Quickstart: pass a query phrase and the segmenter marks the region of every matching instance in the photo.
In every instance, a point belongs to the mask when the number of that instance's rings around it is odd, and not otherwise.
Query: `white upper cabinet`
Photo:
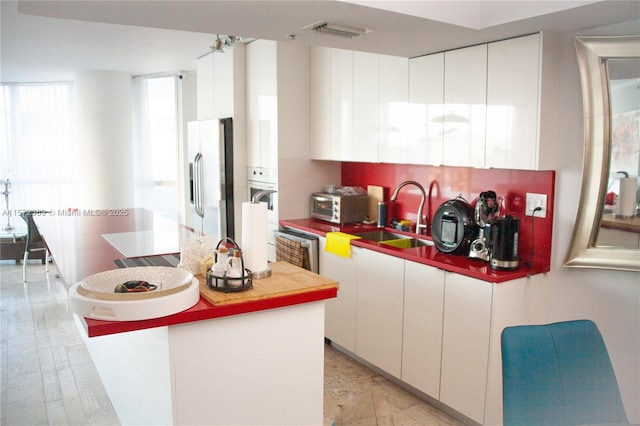
[[[406,58],[382,55],[379,58],[380,67],[379,100],[379,161],[390,163],[408,163],[408,123],[409,117],[408,112],[409,68],[409,60]]]
[[[408,93],[408,59],[340,49],[311,47],[311,158],[344,161],[376,162],[380,161],[395,162],[406,162],[407,155],[408,121],[407,113]],[[384,149],[380,150],[380,141],[384,141]],[[379,157],[382,152],[385,158]],[[389,157],[390,153],[397,158]]]
[[[323,47],[311,46],[310,51],[310,96],[311,100],[310,105],[310,137],[311,141],[310,154],[311,159],[322,160],[331,160],[331,104],[329,95],[331,86],[331,49]]]
[[[450,166],[484,167],[486,111],[487,45],[479,45],[472,47],[445,52],[444,107],[443,124],[444,128],[443,147],[443,164]]]
[[[214,87],[214,112],[215,118],[219,118],[234,117],[234,51],[230,49],[223,54],[213,54],[214,58],[214,72],[215,76],[213,85]]]
[[[438,166],[442,164],[444,100],[444,52],[410,59],[409,64],[409,95],[408,118],[408,163]]]
[[[379,111],[378,107],[380,100],[379,94],[380,76],[379,70],[380,64],[380,55],[361,52],[354,52],[353,73],[353,151],[352,159],[355,161],[370,162],[378,162],[379,128]]]
[[[247,154],[247,166],[277,168],[278,116],[276,62],[276,43],[272,41],[258,40],[248,44],[246,49],[247,85]]]
[[[542,131],[550,130],[549,121],[542,120],[541,112],[545,101],[549,105],[549,99],[555,99],[555,91],[542,91],[542,81],[543,65],[549,67],[557,62],[549,59],[543,64],[542,33],[488,44],[486,164],[487,167],[535,170],[554,167],[554,161],[548,159],[544,143],[555,139],[547,137],[541,138]],[[554,81],[553,74],[549,73],[548,83]],[[553,49],[547,48],[547,54]]]
[[[537,128],[538,87],[539,75],[539,35],[530,36],[488,44],[487,121],[487,130],[486,147],[487,153],[486,166],[501,168],[530,169],[535,167],[538,133]]]
[[[234,64],[233,51],[228,51],[223,54],[213,52],[198,59],[197,64],[196,85],[197,83],[197,114],[198,120],[204,120],[227,117],[233,117],[234,102],[233,98]]]
[[[348,161],[403,163],[488,168],[546,170],[555,168],[555,142],[557,138],[557,113],[559,46],[547,32],[424,56],[411,59],[329,48],[312,47],[311,66],[311,105],[312,115],[311,158]]]
[[[202,57],[197,60],[196,76],[197,94],[197,116],[198,120],[205,120],[215,118],[214,108],[214,53],[211,53]]]
[[[353,152],[352,134],[353,118],[353,51],[340,49],[331,49],[330,83],[330,102],[331,108],[330,112],[331,122],[331,152],[333,160],[348,161],[352,160]]]
[[[246,50],[246,85],[247,107],[247,166],[260,167],[260,107],[259,103],[260,95],[260,54],[257,42],[254,42],[247,45]]]

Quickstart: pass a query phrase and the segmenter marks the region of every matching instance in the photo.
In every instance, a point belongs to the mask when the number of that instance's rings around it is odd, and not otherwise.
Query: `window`
[[[178,189],[177,185],[178,167],[178,142],[177,79],[174,75],[166,77],[134,77],[134,86],[138,102],[134,109],[134,150],[136,157],[136,205],[168,216],[177,220],[178,214]]]
[[[73,128],[73,84],[69,82],[52,83],[0,84],[0,180],[9,179],[11,183],[9,199],[9,212],[3,204],[2,209],[5,215],[21,209],[36,209],[51,210],[71,208],[75,206],[74,191],[76,176],[74,165],[76,152]],[[0,185],[0,190],[4,191],[4,185]]]

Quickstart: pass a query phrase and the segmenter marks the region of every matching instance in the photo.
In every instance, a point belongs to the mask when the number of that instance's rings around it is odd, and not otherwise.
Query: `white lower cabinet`
[[[454,273],[446,273],[445,281],[444,308],[440,401],[479,423],[483,423],[484,417],[489,351],[493,284]]]
[[[356,317],[357,277],[355,263],[361,249],[352,248],[352,257],[348,259],[340,256],[325,252],[326,238],[320,237],[319,242],[319,254],[320,274],[338,282],[339,288],[337,297],[326,301],[325,306],[325,337],[352,352],[356,353]]]
[[[404,267],[404,260],[366,249],[358,249],[355,257],[357,268],[358,285],[357,289],[356,354],[376,366],[396,377],[400,378],[401,374],[402,350]]]
[[[479,423],[483,424],[488,374],[493,294],[493,284],[426,265],[402,259],[359,247],[351,247],[351,257],[347,259],[324,251],[326,239],[320,237],[320,273],[339,282],[338,297],[325,303],[325,336],[334,342],[395,377]]]
[[[410,261],[405,261],[403,346],[402,357],[402,369],[401,380],[434,398],[439,399],[441,357],[443,325],[443,308],[445,271],[436,268]]]

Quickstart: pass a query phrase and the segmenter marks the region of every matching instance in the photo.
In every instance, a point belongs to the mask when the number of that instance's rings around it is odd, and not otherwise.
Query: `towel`
[[[294,241],[280,236],[276,236],[276,261],[284,261],[308,270],[310,269],[308,252],[302,245],[300,242]]]
[[[341,232],[327,232],[326,235],[326,242],[325,251],[347,258],[350,258],[351,251],[350,247],[350,243],[352,239],[362,238]]]

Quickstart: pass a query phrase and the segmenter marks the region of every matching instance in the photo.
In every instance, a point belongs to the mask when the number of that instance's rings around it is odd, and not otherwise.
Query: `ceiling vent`
[[[364,35],[372,31],[371,30],[328,23],[324,21],[320,21],[302,28],[302,30],[313,30],[317,32],[323,33],[346,38],[353,38]]]

